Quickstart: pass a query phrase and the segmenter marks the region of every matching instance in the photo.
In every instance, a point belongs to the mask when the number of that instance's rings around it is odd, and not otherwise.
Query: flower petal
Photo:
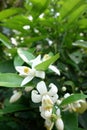
[[[57,102],[58,96],[58,94],[53,95],[55,96],[50,97],[53,102],[53,103]]]
[[[60,117],[60,109],[58,108],[56,112],[57,116]]]
[[[39,103],[40,102],[42,97],[40,96],[42,95],[38,94],[39,93],[35,90],[33,90],[31,94],[31,98],[34,103]]]
[[[44,79],[45,77],[45,72],[43,71],[36,71],[36,75],[35,73],[36,77],[38,77]]]
[[[35,77],[31,75],[30,77],[30,75],[25,78],[24,79],[21,84],[21,86],[23,86],[29,82]]]
[[[50,64],[49,69],[50,69],[57,74],[60,75],[60,72],[55,66],[51,65]]]
[[[48,93],[50,96],[54,96],[58,91],[58,88],[56,87],[57,86],[52,83],[49,84],[50,89]]]
[[[36,58],[30,61],[32,64],[32,68],[34,68],[37,64],[41,63],[41,55],[38,55]]]
[[[56,126],[58,130],[64,130],[64,124],[61,118],[58,118],[56,121]]]
[[[37,84],[37,88],[38,92],[42,95],[46,93],[47,93],[47,89],[44,81],[42,81]]]
[[[23,76],[27,76],[29,74],[31,69],[29,67],[23,66],[16,66],[15,68],[19,73],[19,74]]]

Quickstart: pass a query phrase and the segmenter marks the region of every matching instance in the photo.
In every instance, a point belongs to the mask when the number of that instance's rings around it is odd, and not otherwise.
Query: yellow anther
[[[28,67],[25,67],[24,69],[24,73],[28,74],[30,70]]]

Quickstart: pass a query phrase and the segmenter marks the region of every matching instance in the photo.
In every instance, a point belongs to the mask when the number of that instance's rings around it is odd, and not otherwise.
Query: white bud
[[[31,86],[27,87],[25,87],[25,91],[28,92],[29,92],[34,88]]]
[[[64,92],[66,91],[66,87],[64,85],[62,88],[63,93]]]
[[[59,130],[64,130],[64,124],[61,118],[58,118],[56,121],[56,128]]]
[[[22,92],[15,92],[11,97],[9,102],[12,103],[16,102],[22,95]]]

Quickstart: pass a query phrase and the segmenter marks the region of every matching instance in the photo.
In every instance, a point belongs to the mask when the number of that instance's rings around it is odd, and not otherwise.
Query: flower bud
[[[27,87],[25,87],[25,92],[29,92],[34,88],[31,86]]]
[[[22,95],[22,92],[18,92],[16,91],[11,97],[9,102],[12,103],[16,102]]]
[[[80,105],[82,106],[77,108],[76,107],[76,112],[77,112],[81,114],[87,110],[87,102],[85,100],[81,100]]]
[[[64,124],[61,118],[59,118],[56,120],[56,124],[55,124],[57,129],[60,130],[64,130]]]

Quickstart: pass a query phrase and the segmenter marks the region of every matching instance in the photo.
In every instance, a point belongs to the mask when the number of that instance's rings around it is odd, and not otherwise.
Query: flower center
[[[31,70],[27,67],[24,68],[24,73],[28,74],[30,71]]]
[[[52,103],[51,99],[48,98],[46,99],[47,98],[43,99],[42,104],[43,108],[46,110],[50,110],[53,106],[53,101]]]

